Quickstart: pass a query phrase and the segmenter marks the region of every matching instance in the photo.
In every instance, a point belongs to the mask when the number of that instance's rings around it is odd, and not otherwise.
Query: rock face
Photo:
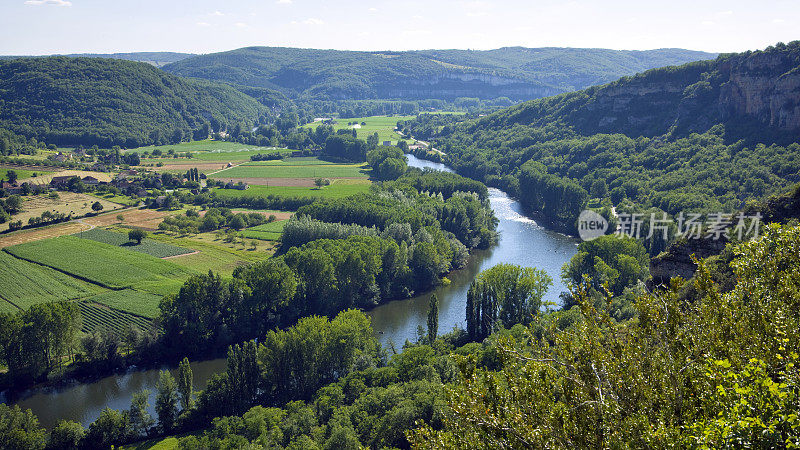
[[[724,116],[750,116],[765,124],[776,128],[793,131],[800,130],[800,61],[785,54],[758,53],[748,58],[732,59],[721,65],[720,72],[727,73],[728,82],[721,86],[719,102]]]
[[[674,243],[663,253],[651,259],[650,268],[653,285],[668,284],[670,279],[679,276],[686,280],[690,279],[693,276],[697,266],[692,260],[692,255],[699,260],[711,256],[719,254],[724,250],[727,240],[696,239],[692,239],[687,241],[681,241]]]
[[[719,56],[716,60],[694,62],[681,66],[655,69],[630,77],[624,77],[614,82],[534,103],[521,104],[516,120],[525,125],[544,125],[549,122],[560,121],[573,126],[582,134],[609,133],[622,133],[632,137],[641,136],[653,137],[671,133],[678,136],[705,131],[715,124],[723,123],[735,139],[758,135],[785,142],[795,142],[800,134],[800,40],[761,51]]]

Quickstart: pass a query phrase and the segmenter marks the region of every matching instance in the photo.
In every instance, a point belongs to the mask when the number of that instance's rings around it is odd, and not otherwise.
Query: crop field
[[[341,198],[360,193],[369,191],[370,183],[368,179],[338,179],[332,181],[331,185],[320,188],[305,186],[274,186],[252,185],[246,190],[242,191],[233,189],[214,189],[213,191],[221,198],[256,197],[271,195],[275,195],[289,197],[310,197],[333,198]]]
[[[156,241],[152,239],[146,238],[139,244],[129,240],[126,234],[120,233],[99,228],[93,229],[75,234],[74,236],[108,244],[123,248],[129,250],[144,253],[159,258],[163,258],[191,253],[193,250],[188,249]]]
[[[359,164],[311,164],[307,162],[297,165],[289,163],[279,164],[269,164],[247,163],[217,172],[209,177],[219,179],[254,178],[314,178],[318,177],[333,178],[355,178],[368,176],[365,163]]]
[[[151,238],[167,243],[193,249],[198,252],[175,257],[170,259],[169,261],[199,273],[207,273],[209,269],[226,276],[230,276],[237,267],[260,261],[272,255],[272,243],[266,242],[258,242],[258,249],[252,250],[248,245],[243,248],[240,244],[226,243],[213,233],[209,232],[187,237],[178,238],[164,234],[154,234]]]
[[[69,192],[58,192],[59,198],[55,199],[51,199],[48,195],[42,194],[23,197],[22,210],[21,212],[13,216],[13,220],[21,220],[23,224],[27,224],[30,217],[38,217],[45,211],[55,212],[80,216],[94,212],[91,208],[93,203],[99,201],[103,207],[103,211],[108,211],[121,208],[119,204],[85,194]],[[8,229],[8,222],[0,224],[0,232]]]
[[[19,311],[19,308],[4,300],[0,300],[0,313],[9,313],[13,314]]]
[[[88,301],[108,306],[115,309],[131,313],[148,318],[154,318],[158,316],[159,312],[158,304],[163,297],[130,289],[105,292],[86,299]]]
[[[88,296],[100,290],[56,270],[22,260],[4,252],[0,252],[0,298],[22,309],[26,309],[32,305],[44,302],[60,300],[69,300]]]
[[[129,251],[119,247],[73,236],[63,236],[56,238],[44,240],[9,247],[5,250],[18,257],[42,264],[112,289],[132,288],[162,296],[179,288],[182,282],[191,275],[190,271],[171,262],[142,253]]]
[[[66,235],[73,234],[82,230],[86,230],[91,227],[84,223],[73,221],[38,228],[18,231],[7,234],[0,235],[0,248],[3,248],[24,243]]]
[[[102,193],[88,193],[93,197],[126,206],[136,206],[140,203],[141,199],[135,198],[125,195],[116,195],[112,193],[108,192]]]
[[[247,166],[261,165],[276,166],[291,166],[314,165],[342,165],[338,163],[322,160],[316,157],[290,157],[280,160],[250,161],[243,164]]]
[[[100,330],[104,328],[114,330],[120,333],[124,333],[131,323],[144,331],[152,325],[151,320],[136,315],[113,309],[103,305],[84,300],[78,302],[82,318],[82,332],[87,333]]]
[[[157,230],[158,226],[165,216],[175,213],[168,211],[161,211],[149,209],[129,209],[118,214],[106,214],[87,218],[82,220],[87,224],[97,226],[107,226],[117,224],[149,230]],[[116,217],[122,215],[122,222]]]
[[[44,168],[42,169],[31,169],[27,168],[23,169],[15,167],[6,166],[0,165],[0,179],[4,180],[8,180],[7,173],[8,170],[13,170],[17,175],[19,181],[23,181],[34,176],[32,175],[36,174],[36,178],[41,175],[46,175],[53,171],[53,169]]]
[[[251,227],[243,231],[243,233],[246,238],[266,240],[275,241],[279,241],[284,227],[288,220],[282,220]]]
[[[236,161],[249,160],[250,156],[260,153],[273,153],[277,152],[288,153],[293,150],[273,147],[263,147],[248,145],[232,142],[204,140],[198,141],[186,142],[174,145],[140,147],[127,151],[142,153],[145,151],[152,153],[153,150],[160,149],[165,156],[171,149],[176,153],[191,152],[193,156],[192,160],[210,161]],[[186,158],[180,158],[172,159],[164,156],[160,158],[145,159],[144,162],[161,162],[167,165],[171,161],[185,164],[191,161]]]
[[[369,117],[355,118],[335,119],[334,129],[350,129],[354,127],[347,122],[356,122],[357,138],[364,139],[377,131],[380,145],[385,141],[391,141],[393,145],[400,139],[400,135],[395,132],[394,129],[398,121],[410,120],[417,116],[371,116]],[[311,128],[315,128],[321,124],[321,121],[304,126]],[[367,123],[364,125],[360,124]]]

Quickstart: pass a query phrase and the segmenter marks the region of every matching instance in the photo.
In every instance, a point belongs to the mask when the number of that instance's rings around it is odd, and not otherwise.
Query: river
[[[523,215],[522,206],[498,189],[490,189],[490,203],[499,220],[498,231],[500,235],[499,243],[491,249],[473,252],[466,267],[448,275],[451,283],[414,298],[390,302],[367,312],[379,339],[385,346],[392,342],[398,350],[406,339],[412,340],[416,338],[418,327],[426,327],[428,302],[431,294],[435,293],[439,299],[439,333],[447,333],[455,327],[464,327],[466,293],[472,280],[479,272],[499,263],[507,263],[543,269],[553,278],[554,283],[545,296],[544,301],[559,305],[559,294],[566,289],[560,279],[560,269],[576,252],[577,240],[548,230]],[[133,369],[124,374],[106,377],[92,383],[82,383],[56,388],[34,388],[8,399],[0,395],[0,401],[8,400],[24,409],[29,407],[38,417],[42,425],[50,429],[61,419],[76,421],[87,426],[96,419],[105,407],[121,410],[129,408],[132,395],[143,389],[151,390],[150,411],[153,415],[158,369],[139,371]],[[226,370],[225,358],[192,363],[195,390],[203,389],[211,375]],[[409,166],[451,171],[446,165],[423,160],[408,154]]]

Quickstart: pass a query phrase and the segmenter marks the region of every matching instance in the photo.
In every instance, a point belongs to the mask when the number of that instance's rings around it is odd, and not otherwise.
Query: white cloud
[[[276,3],[279,4],[292,4],[293,2],[293,0],[277,0]]]
[[[732,15],[734,14],[732,10],[725,10],[727,11],[722,11],[717,14],[719,15]]]
[[[310,25],[320,25],[324,24],[324,21],[320,19],[316,18],[309,18],[305,20],[304,19],[303,24]]]
[[[239,22],[235,23],[235,26],[239,28],[244,28],[248,27],[248,24],[243,22]]]
[[[73,6],[71,2],[67,0],[28,0],[24,2],[27,5],[36,5],[34,6],[43,5],[49,5],[67,7]]]
[[[209,23],[205,22],[197,22],[197,26],[205,27],[209,27],[210,25]]]
[[[218,10],[210,14],[210,15],[215,16],[223,16],[226,15],[222,12]]]
[[[703,21],[700,23],[705,26],[713,26],[717,24],[713,21],[707,20]]]
[[[772,20],[772,23],[779,24],[779,23],[783,23],[786,21],[783,19],[777,18]]]
[[[378,12],[378,9],[374,7],[371,7],[367,10],[372,13]]]

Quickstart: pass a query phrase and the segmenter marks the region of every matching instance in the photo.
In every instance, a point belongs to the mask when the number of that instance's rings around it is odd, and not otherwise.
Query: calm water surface
[[[473,252],[466,267],[449,275],[450,285],[440,287],[431,292],[406,300],[387,303],[367,312],[382,343],[387,344],[391,341],[399,348],[406,339],[415,340],[418,326],[426,328],[429,297],[434,293],[438,296],[440,305],[439,328],[440,334],[449,332],[454,327],[465,328],[465,316],[466,294],[473,279],[478,273],[500,263],[508,263],[545,270],[553,279],[554,283],[545,296],[544,300],[559,305],[559,293],[566,290],[560,278],[561,267],[577,252],[577,241],[570,237],[545,229],[523,215],[522,205],[498,189],[489,188],[490,202],[495,214],[499,220],[498,231],[500,235],[499,243],[491,249]],[[415,167],[452,171],[443,164],[423,160],[407,154],[410,166]]]
[[[464,327],[466,293],[472,280],[479,272],[499,263],[507,263],[543,269],[553,278],[554,284],[546,294],[544,300],[558,304],[560,293],[566,289],[560,280],[560,269],[576,252],[577,240],[545,229],[523,215],[521,205],[499,190],[490,188],[490,203],[499,221],[500,243],[491,249],[473,252],[466,268],[450,273],[451,284],[439,287],[432,292],[409,299],[387,303],[368,312],[380,341],[385,344],[392,342],[399,348],[406,339],[415,340],[418,326],[426,327],[428,301],[431,294],[436,293],[440,303],[439,329],[441,333],[449,332],[454,327]],[[62,419],[75,421],[87,426],[96,419],[105,407],[121,410],[128,409],[133,394],[146,388],[151,391],[151,414],[155,414],[153,406],[159,370],[131,371],[125,374],[106,377],[95,382],[56,388],[41,388],[28,390],[13,398],[0,397],[0,401],[6,401],[34,411],[43,426],[50,428]],[[211,375],[226,370],[225,358],[192,363],[195,390],[203,389]],[[445,165],[423,160],[408,154],[409,166],[450,171]]]

